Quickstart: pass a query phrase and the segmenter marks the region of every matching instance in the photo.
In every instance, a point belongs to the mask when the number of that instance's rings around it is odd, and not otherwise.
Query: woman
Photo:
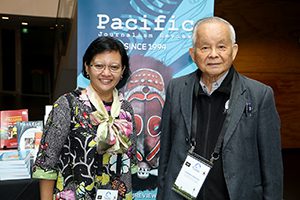
[[[112,194],[117,194],[118,199],[132,199],[131,182],[131,174],[136,168],[135,154],[136,148],[136,139],[133,109],[117,90],[124,86],[130,74],[129,63],[129,59],[122,43],[114,38],[108,37],[99,37],[90,44],[83,57],[83,75],[90,80],[90,85],[85,89],[77,89],[60,97],[53,105],[53,109],[48,119],[45,127],[38,154],[33,170],[33,178],[40,178],[40,191],[42,200],[49,199],[53,199],[53,192],[56,199],[68,199],[66,200],[78,199],[87,200],[96,198],[96,194],[102,195],[107,191]]]

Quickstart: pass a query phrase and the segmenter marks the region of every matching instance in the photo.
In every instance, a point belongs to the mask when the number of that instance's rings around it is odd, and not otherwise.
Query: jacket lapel
[[[239,76],[236,71],[233,77],[231,93],[229,105],[229,109],[225,120],[223,125],[222,132],[222,133],[225,131],[224,139],[223,148],[226,146],[236,127],[245,109],[247,99],[246,98],[246,89],[243,84]]]
[[[188,77],[187,78],[184,83],[180,96],[180,102],[182,110],[181,110],[185,123],[188,134],[191,135],[192,123],[192,113],[193,107],[192,102],[193,104],[193,98],[194,86],[197,80],[197,71],[193,73]]]

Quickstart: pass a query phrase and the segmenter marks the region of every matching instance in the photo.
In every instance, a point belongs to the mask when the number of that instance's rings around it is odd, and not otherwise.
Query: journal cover
[[[18,110],[4,110],[0,111],[0,149],[5,149],[18,148],[17,133],[16,123],[20,121],[28,121],[28,109],[20,109]]]

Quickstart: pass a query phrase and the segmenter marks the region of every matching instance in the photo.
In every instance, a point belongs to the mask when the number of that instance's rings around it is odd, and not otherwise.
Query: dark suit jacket
[[[257,81],[248,78],[234,71],[228,112],[222,129],[225,133],[222,154],[224,175],[229,194],[231,200],[277,200],[282,199],[283,191],[283,170],[281,153],[280,132],[280,120],[275,105],[272,88]],[[170,200],[185,199],[176,193],[171,189],[185,159],[190,146],[190,138],[192,127],[192,110],[193,90],[196,80],[196,72],[185,76],[171,80],[168,87],[165,104],[163,110],[161,125],[161,143],[159,169],[158,184],[158,192],[157,199],[164,200]],[[250,103],[253,109],[250,113],[246,105]]]

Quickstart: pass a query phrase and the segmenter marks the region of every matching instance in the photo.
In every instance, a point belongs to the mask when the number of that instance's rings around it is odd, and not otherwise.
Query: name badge
[[[191,200],[196,199],[199,192],[211,168],[212,168],[212,164],[206,159],[200,156],[193,154],[189,153],[180,171],[172,188],[173,190],[181,195],[187,199]]]
[[[116,190],[100,189],[98,189],[96,195],[96,199],[94,200],[117,200],[118,196],[118,191]]]

